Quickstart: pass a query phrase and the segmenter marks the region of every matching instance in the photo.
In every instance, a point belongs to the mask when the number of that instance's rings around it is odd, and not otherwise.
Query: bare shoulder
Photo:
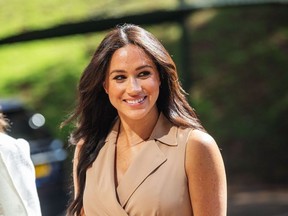
[[[76,143],[76,150],[80,150],[83,146],[84,145],[84,141],[85,140],[81,139]]]
[[[76,143],[74,155],[74,160],[79,158],[78,157],[78,156],[81,149],[83,147],[84,141],[85,140],[81,139]]]
[[[81,147],[82,147],[84,143],[84,139],[80,139],[76,144],[76,146]]]
[[[188,180],[191,202],[195,215],[205,215],[222,216],[226,215],[227,198],[225,169],[222,157],[218,146],[213,137],[207,133],[198,130],[194,130],[190,132],[187,142],[186,153],[185,167]]]
[[[212,136],[202,131],[198,130],[193,130],[189,135],[187,142],[186,153],[186,158],[185,162],[186,170],[188,177],[194,178],[196,173],[197,177],[201,176],[207,178],[209,175],[212,179],[217,176],[225,176],[224,164],[220,150],[216,142]]]
[[[206,154],[210,152],[217,151],[219,151],[218,145],[217,144],[213,137],[209,134],[205,132],[198,130],[195,129],[190,132],[187,142],[187,152],[189,153],[196,151],[199,153]]]

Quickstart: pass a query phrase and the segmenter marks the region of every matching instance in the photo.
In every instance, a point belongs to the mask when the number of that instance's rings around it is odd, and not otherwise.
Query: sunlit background
[[[73,150],[68,144],[69,127],[60,130],[59,126],[73,108],[75,100],[75,91],[80,74],[88,63],[95,49],[107,30],[119,23],[131,22],[141,25],[158,37],[168,50],[178,66],[181,81],[185,89],[189,93],[188,98],[206,128],[215,138],[221,150],[226,166],[229,187],[228,216],[273,216],[288,215],[288,143],[287,139],[288,117],[288,1],[241,0],[179,0],[138,1],[126,0],[61,0],[38,1],[0,0],[0,99],[16,99],[22,102],[27,110],[33,112],[28,123],[34,131],[45,126],[55,139],[50,145],[50,149],[63,148],[69,154],[61,159],[66,159],[63,178],[65,195],[61,203],[50,197],[40,198],[44,215],[55,216],[56,213],[48,213],[47,209],[57,205],[58,215],[64,211],[69,195],[69,186],[71,179],[71,154]],[[38,164],[39,180],[52,170],[43,164]]]

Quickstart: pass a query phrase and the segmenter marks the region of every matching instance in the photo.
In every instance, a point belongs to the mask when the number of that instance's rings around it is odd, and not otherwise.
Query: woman
[[[41,216],[40,204],[39,201],[35,183],[35,172],[33,164],[30,157],[30,152],[29,145],[26,140],[20,139],[15,139],[11,137],[4,133],[5,129],[8,125],[7,121],[4,118],[2,113],[0,113],[0,215],[7,216]]]
[[[78,125],[72,135],[72,140],[76,145],[73,168],[75,196],[68,209],[67,215],[84,215],[91,216],[102,215],[119,216],[135,215],[139,216],[166,215],[222,216],[226,215],[226,180],[223,162],[217,145],[213,139],[202,126],[193,110],[189,105],[185,97],[185,93],[179,83],[175,64],[168,53],[158,40],[150,33],[140,27],[129,24],[125,24],[110,31],[100,44],[93,57],[81,77],[78,89],[78,103],[74,112],[64,124],[76,120]]]

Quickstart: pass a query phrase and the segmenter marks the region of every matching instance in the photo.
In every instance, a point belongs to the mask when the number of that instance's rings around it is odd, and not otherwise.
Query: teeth
[[[130,104],[134,104],[142,102],[144,99],[144,97],[136,100],[126,100],[126,102]]]

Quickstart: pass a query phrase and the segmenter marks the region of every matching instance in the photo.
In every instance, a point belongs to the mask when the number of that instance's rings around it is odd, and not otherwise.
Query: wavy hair
[[[186,100],[186,94],[179,82],[175,64],[167,51],[157,38],[147,31],[140,27],[132,24],[126,24],[117,26],[108,33],[96,50],[90,62],[84,71],[80,79],[78,86],[78,100],[74,111],[70,117],[64,122],[64,125],[72,122],[76,122],[76,127],[71,136],[74,144],[83,139],[84,143],[79,153],[79,160],[76,172],[78,182],[76,182],[79,190],[75,198],[70,204],[67,211],[68,216],[80,215],[83,207],[83,196],[86,178],[86,170],[92,165],[104,143],[106,137],[113,126],[113,122],[117,116],[117,111],[111,104],[103,86],[108,66],[112,56],[116,50],[129,44],[132,44],[142,48],[153,61],[157,67],[161,81],[159,96],[157,100],[157,109],[161,112],[174,124],[181,127],[191,127],[197,129],[204,130],[195,113]]]

